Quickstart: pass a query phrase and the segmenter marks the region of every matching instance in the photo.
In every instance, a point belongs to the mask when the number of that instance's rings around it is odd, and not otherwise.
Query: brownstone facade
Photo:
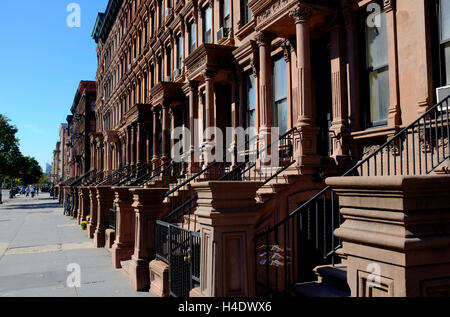
[[[294,269],[304,255],[295,241],[300,241],[303,206],[320,206],[322,213],[339,202],[330,188],[317,197],[326,177],[340,175],[356,164],[358,177],[391,175],[391,160],[395,161],[392,174],[429,174],[446,159],[445,148],[448,144],[442,113],[443,105],[434,105],[446,99],[435,90],[448,84],[445,54],[445,17],[450,17],[450,9],[438,0],[325,0],[309,1],[287,0],[178,0],[110,0],[105,12],[98,15],[92,36],[97,43],[98,66],[96,80],[95,118],[74,124],[91,102],[73,107],[68,129],[85,135],[71,153],[72,177],[79,178],[85,173],[101,174],[100,181],[90,180],[90,206],[98,208],[91,227],[97,226],[96,241],[103,245],[107,214],[104,192],[114,199],[116,240],[112,248],[114,267],[122,267],[136,290],[149,289],[158,295],[225,296],[245,296],[263,293],[269,289],[290,291],[291,284],[309,279]],[[167,287],[168,277],[175,278],[155,237],[165,225],[184,227],[187,222],[189,230],[202,244],[198,262],[191,264],[197,272],[188,290],[178,293]],[[218,137],[203,133],[214,126],[225,132],[227,127],[248,129],[254,127],[258,141],[252,143],[250,134],[245,149],[239,149],[234,136],[229,144],[222,145],[225,152],[231,149],[232,164],[222,166],[205,153],[219,151]],[[237,152],[258,152],[271,145],[273,128],[279,128],[282,144],[277,150],[284,155],[276,171],[267,168],[259,155],[255,165],[239,165]],[[172,133],[178,126],[190,129],[189,146],[177,150],[192,159],[185,164],[174,162]],[[316,215],[313,225],[325,227],[329,223]],[[191,245],[183,261],[190,262],[195,245]],[[269,251],[284,261],[268,260]],[[258,261],[258,248],[263,248],[264,257]],[[424,123],[414,121],[425,112]],[[433,123],[431,119],[428,109],[435,115]],[[227,179],[238,182],[224,184]],[[156,197],[152,204],[147,197]]]

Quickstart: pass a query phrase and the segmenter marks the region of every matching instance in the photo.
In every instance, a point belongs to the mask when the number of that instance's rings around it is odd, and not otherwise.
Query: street
[[[0,297],[16,296],[31,297],[72,297],[79,296],[83,297],[142,296],[151,296],[146,292],[139,293],[132,290],[126,277],[118,270],[113,269],[111,263],[111,257],[106,249],[98,249],[93,247],[93,243],[87,236],[86,231],[82,231],[74,219],[63,215],[63,209],[58,205],[56,200],[51,200],[48,193],[42,193],[33,199],[22,196],[12,199],[4,195],[4,204],[0,205]],[[67,281],[69,276],[68,265],[79,265],[80,271],[80,287],[67,287]]]

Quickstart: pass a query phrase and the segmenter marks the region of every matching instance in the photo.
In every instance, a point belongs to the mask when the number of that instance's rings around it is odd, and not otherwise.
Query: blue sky
[[[105,11],[108,0],[24,0],[22,1],[3,1],[0,13],[0,37],[1,41],[0,58],[0,113],[6,115],[19,130],[18,136],[22,153],[36,158],[44,169],[46,164],[52,162],[52,153],[58,138],[59,127],[69,113],[80,80],[95,80],[96,66],[96,45],[91,36],[97,13]],[[81,28],[71,28],[67,26],[66,20],[70,12],[66,11],[68,5],[73,2],[79,4],[81,9]]]

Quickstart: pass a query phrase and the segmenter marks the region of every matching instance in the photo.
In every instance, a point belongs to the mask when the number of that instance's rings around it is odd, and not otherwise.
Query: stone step
[[[314,271],[318,276],[318,281],[302,283],[298,283],[293,286],[292,290],[297,296],[308,297],[350,297],[350,289],[347,283],[347,267],[344,265],[337,265],[335,266],[327,265],[315,267]]]
[[[306,283],[301,283],[295,284],[292,288],[292,292],[298,297],[350,297],[350,293],[343,289],[326,283],[314,282],[308,282]]]

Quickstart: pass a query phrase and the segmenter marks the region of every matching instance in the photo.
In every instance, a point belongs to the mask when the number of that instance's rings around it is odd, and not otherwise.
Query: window
[[[160,29],[162,27],[162,23],[164,15],[164,5],[163,0],[159,0],[158,3],[159,10],[158,19],[158,25]]]
[[[439,63],[439,67],[437,71],[439,74],[439,78],[438,82],[439,86],[443,86],[450,85],[450,0],[439,0],[437,5],[438,27],[438,37],[439,52],[438,57]]]
[[[221,26],[227,29],[229,29],[231,26],[231,16],[230,11],[231,13],[230,6],[230,0],[222,0],[221,3]]]
[[[163,69],[162,56],[158,56],[157,60],[158,62],[158,82],[162,82],[163,73]]]
[[[287,87],[286,64],[284,56],[279,56],[274,59],[272,67],[273,67],[273,101],[274,99],[273,108],[273,123],[274,127],[279,127],[279,133],[284,134],[287,130]]]
[[[362,22],[365,35],[365,65],[366,97],[366,101],[370,108],[366,112],[366,119],[368,127],[378,126],[387,124],[388,113],[389,109],[389,77],[388,54],[387,29],[386,22],[386,13],[381,11],[380,16],[381,25],[377,26],[371,26],[366,23],[368,17],[365,13]]]
[[[245,74],[244,85],[245,92],[244,99],[244,105],[246,114],[245,118],[246,120],[245,125],[246,123],[246,128],[255,127],[255,82],[254,78],[253,73],[250,72]],[[245,141],[250,141],[249,145],[249,149],[254,149],[256,144],[255,135],[256,130],[249,130],[251,134],[248,134],[248,140]]]
[[[150,67],[150,84],[151,88],[153,88],[155,84],[154,80],[155,76],[154,78],[155,70],[154,72],[154,67],[153,63]]]
[[[148,74],[146,73],[144,73],[144,102],[146,102],[148,93]]]
[[[144,33],[145,38],[144,39],[144,45],[146,45],[148,40],[148,21],[145,21],[145,33],[144,31],[145,35]]]
[[[248,5],[249,0],[241,0],[241,19],[242,25],[245,25],[250,22],[252,18],[252,14],[251,10]]]
[[[206,43],[211,43],[212,41],[212,22],[211,9],[209,5],[204,9],[203,14],[203,42]]]
[[[153,37],[155,32],[155,12],[153,9],[150,14],[151,18],[151,37]]]
[[[143,45],[142,36],[142,31],[139,31],[139,55],[143,54],[142,53],[143,48],[142,43]]]
[[[196,46],[196,25],[193,20],[189,25],[188,30],[189,28],[189,39],[188,37],[189,45],[189,53],[191,53],[195,50]]]
[[[177,69],[181,69],[182,68],[183,52],[183,37],[180,35],[178,35],[176,42],[177,42],[176,57],[176,67]]]
[[[166,65],[166,72],[167,76],[171,76],[172,64],[172,51],[170,46],[167,46],[166,49],[166,56],[167,60]]]

